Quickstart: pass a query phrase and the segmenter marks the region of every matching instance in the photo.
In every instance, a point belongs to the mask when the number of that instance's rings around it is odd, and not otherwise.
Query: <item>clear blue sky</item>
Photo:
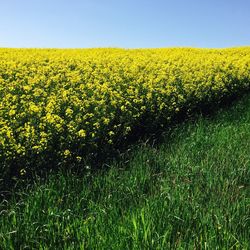
[[[104,47],[140,48],[151,47],[176,47],[180,46],[201,47],[229,47],[250,45],[250,0],[151,0],[0,0],[0,47],[46,47],[71,48]]]

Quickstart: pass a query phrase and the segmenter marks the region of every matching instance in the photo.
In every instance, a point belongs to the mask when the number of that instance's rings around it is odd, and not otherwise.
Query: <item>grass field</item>
[[[69,171],[63,171],[51,174],[45,181],[37,178],[34,185],[29,185],[12,194],[11,198],[2,202],[0,206],[0,249],[137,249],[249,249],[250,241],[250,95],[246,94],[243,98],[209,116],[199,115],[171,128],[164,133],[160,143],[153,143],[146,140],[133,146],[125,155],[109,164],[105,170],[90,172],[82,176],[76,174]]]

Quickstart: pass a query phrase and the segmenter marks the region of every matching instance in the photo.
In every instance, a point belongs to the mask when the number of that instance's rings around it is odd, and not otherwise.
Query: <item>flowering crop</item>
[[[239,92],[248,90],[250,85],[250,47],[227,49],[194,49],[190,48],[164,49],[140,49],[134,50],[112,49],[77,49],[73,50],[41,49],[0,49],[0,170],[2,176],[8,175],[12,172],[25,171],[41,165],[63,161],[80,162],[88,152],[92,152],[98,147],[105,147],[121,141],[133,130],[141,126],[150,127],[154,123],[160,123],[164,120],[169,120],[181,111],[187,112],[200,105],[215,104],[224,98]]]

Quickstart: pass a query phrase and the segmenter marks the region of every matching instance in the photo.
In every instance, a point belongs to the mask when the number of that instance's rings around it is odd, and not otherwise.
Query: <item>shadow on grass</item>
[[[94,153],[91,153],[85,157],[84,161],[80,164],[73,162],[71,164],[65,163],[58,164],[57,162],[51,161],[50,166],[45,162],[40,171],[30,172],[23,176],[14,174],[12,177],[7,180],[2,180],[2,184],[0,181],[0,200],[9,199],[14,192],[25,186],[32,186],[34,181],[38,179],[42,182],[46,180],[49,175],[58,173],[58,171],[69,171],[77,176],[90,175],[95,175],[102,171],[106,171],[113,162],[122,161],[125,168],[129,160],[132,152],[138,148],[146,145],[157,148],[165,139],[170,143],[175,140],[175,129],[180,127],[187,122],[195,122],[198,118],[203,117],[209,119],[213,119],[220,110],[228,112],[237,103],[249,98],[249,91],[242,93],[238,93],[222,100],[219,104],[215,105],[212,104],[199,106],[200,107],[194,109],[190,112],[183,110],[170,121],[161,119],[161,124],[151,123],[155,125],[150,128],[143,126],[143,120],[146,119],[154,119],[152,118],[144,117],[136,128],[132,130],[129,136],[122,141],[117,141],[113,147],[110,147],[105,150],[101,149],[102,150],[97,149]],[[241,118],[234,111],[233,113],[229,113],[230,118],[230,122],[235,123]]]

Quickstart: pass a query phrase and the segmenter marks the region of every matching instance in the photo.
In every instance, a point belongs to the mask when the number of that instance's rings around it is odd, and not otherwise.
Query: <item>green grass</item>
[[[83,176],[76,175],[72,172],[63,171],[51,174],[45,181],[37,178],[36,183],[22,188],[0,204],[0,249],[136,249],[249,249],[250,241],[250,95],[248,94],[229,108],[225,108],[208,117],[200,116],[175,126],[163,136],[163,141],[155,146],[151,143],[143,142],[133,147],[124,159],[114,160],[106,170],[99,171],[94,174],[90,171]]]

